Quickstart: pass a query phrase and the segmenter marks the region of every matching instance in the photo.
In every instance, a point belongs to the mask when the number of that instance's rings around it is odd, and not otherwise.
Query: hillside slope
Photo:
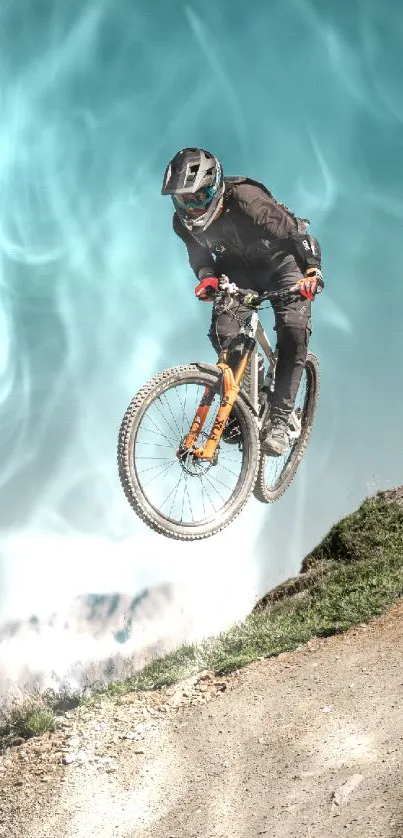
[[[262,834],[275,838],[342,838],[403,838],[402,700],[403,608],[402,601],[372,623],[329,638],[314,639],[302,649],[253,664],[220,680],[206,672],[197,686],[191,682],[152,693],[130,694],[123,699],[71,714],[60,731],[11,750],[0,762],[2,834],[15,838],[141,838],[253,838]]]
[[[333,636],[314,637],[296,649],[262,659],[222,676],[207,670],[176,684],[149,691],[123,691],[118,698],[100,694],[92,705],[83,705],[62,716],[56,730],[7,749],[0,758],[0,834],[18,838],[140,838],[244,838],[267,834],[271,838],[380,838],[403,838],[403,762],[402,669],[403,643],[403,547],[403,489],[364,502],[358,511],[339,522],[303,563],[300,575],[264,597],[251,617],[252,625],[268,616],[261,626],[275,634],[282,609],[298,621],[307,610],[323,609],[323,596],[334,606]],[[352,603],[360,614],[370,605],[376,614],[383,604],[386,613],[345,630],[345,612],[350,620]],[[155,670],[168,682],[169,668]],[[309,625],[323,625],[317,616]]]

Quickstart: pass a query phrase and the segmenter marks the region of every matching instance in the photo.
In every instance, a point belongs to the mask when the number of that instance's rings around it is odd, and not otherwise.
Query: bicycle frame
[[[258,384],[258,345],[261,348],[268,362],[268,372],[274,385],[277,357],[277,353],[273,350],[268,337],[261,323],[257,310],[253,309],[247,323],[240,329],[239,334],[244,334],[254,341],[254,345],[245,351],[235,372],[227,364],[227,350],[222,351],[218,359],[217,365],[222,371],[223,392],[220,405],[212,428],[208,438],[202,448],[194,449],[195,445],[205,423],[211,405],[214,398],[214,392],[206,388],[197,410],[189,432],[181,449],[182,454],[193,448],[193,456],[201,460],[211,461],[214,457],[224,429],[239,392],[241,383],[250,358],[251,364],[249,402],[256,417],[256,421],[260,431],[266,420],[269,406],[268,404],[259,417],[260,410]],[[301,429],[301,421],[294,410],[290,416],[289,425],[290,438],[294,439],[299,436]]]

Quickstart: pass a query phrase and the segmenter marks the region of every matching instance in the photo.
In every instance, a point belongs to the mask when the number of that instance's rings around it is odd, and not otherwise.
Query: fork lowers
[[[203,448],[196,449],[193,453],[194,457],[204,460],[213,460],[224,429],[229,418],[231,411],[239,393],[240,385],[248,363],[252,349],[248,348],[242,358],[235,372],[225,363],[219,361],[217,365],[222,371],[223,391],[224,389],[223,397],[212,428],[208,438]]]

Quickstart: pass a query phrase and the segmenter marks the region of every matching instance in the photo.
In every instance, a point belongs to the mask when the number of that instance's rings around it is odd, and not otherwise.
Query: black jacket
[[[305,270],[310,265],[321,267],[321,252],[317,240],[306,232],[305,220],[299,219],[286,207],[278,202],[262,184],[247,178],[225,178],[224,206],[221,214],[204,232],[188,231],[175,212],[173,219],[173,230],[184,242],[187,248],[190,265],[200,282],[206,276],[224,274],[241,287],[264,289],[278,276]]]

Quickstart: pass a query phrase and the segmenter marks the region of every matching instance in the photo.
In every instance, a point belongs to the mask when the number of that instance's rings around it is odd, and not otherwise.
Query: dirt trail
[[[403,600],[376,621],[330,638],[312,641],[300,650],[256,663],[226,678],[216,678],[207,672],[197,684],[193,682],[156,693],[126,696],[123,702],[71,713],[60,731],[23,744],[0,758],[0,834],[12,838],[203,838],[320,838],[347,836],[351,838],[403,838]]]

